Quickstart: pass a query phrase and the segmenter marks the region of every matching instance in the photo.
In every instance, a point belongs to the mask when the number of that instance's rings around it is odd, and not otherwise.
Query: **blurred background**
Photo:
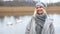
[[[55,32],[56,34],[60,34],[60,0],[0,0],[0,34],[25,34],[25,30],[27,25],[30,21],[34,12],[35,6],[36,3],[39,2],[43,2],[47,4],[47,6],[46,10],[48,14],[50,17],[51,18],[53,19],[54,29],[55,27]]]

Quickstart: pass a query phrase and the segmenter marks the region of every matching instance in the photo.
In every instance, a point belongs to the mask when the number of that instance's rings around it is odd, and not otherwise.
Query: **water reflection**
[[[5,17],[0,17],[0,34],[24,34],[25,32],[26,27],[30,20],[31,20],[32,16],[3,16]],[[53,24],[54,22],[54,25],[56,34],[60,34],[60,15],[56,14],[50,15],[52,14],[49,14],[50,18],[53,18],[54,20]]]
[[[56,14],[50,15],[52,14],[48,15],[53,19],[53,23],[55,28],[55,34],[60,34],[60,14]]]

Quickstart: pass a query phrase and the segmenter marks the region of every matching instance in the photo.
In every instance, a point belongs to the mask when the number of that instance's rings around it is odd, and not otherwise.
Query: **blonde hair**
[[[33,16],[35,16],[37,12],[36,9],[37,8],[35,8]]]

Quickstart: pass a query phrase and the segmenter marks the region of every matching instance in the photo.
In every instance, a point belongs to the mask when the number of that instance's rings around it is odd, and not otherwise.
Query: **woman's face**
[[[38,14],[43,14],[43,8],[41,6],[37,6],[36,9]]]

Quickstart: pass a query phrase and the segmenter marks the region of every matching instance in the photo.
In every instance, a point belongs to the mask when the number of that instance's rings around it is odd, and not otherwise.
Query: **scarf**
[[[47,15],[45,14],[41,15],[37,14],[35,16],[35,21],[36,25],[35,30],[36,30],[36,34],[41,34],[41,32],[43,28],[45,21],[45,20],[47,17]]]
[[[43,26],[45,22],[45,18],[46,20],[47,16],[46,14],[41,15],[37,14],[35,16],[35,23],[40,26],[43,27]]]

